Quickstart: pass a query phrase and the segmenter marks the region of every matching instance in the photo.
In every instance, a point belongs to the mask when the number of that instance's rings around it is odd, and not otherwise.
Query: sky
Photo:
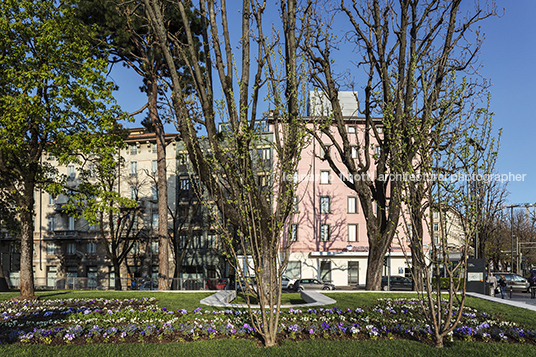
[[[508,197],[509,203],[536,203],[536,110],[532,105],[536,105],[536,0],[496,0],[498,16],[489,18],[479,23],[481,32],[484,36],[484,40],[479,58],[481,64],[480,75],[491,82],[489,90],[491,97],[490,108],[494,115],[494,130],[495,134],[502,128],[501,144],[495,172],[508,178],[507,188],[510,193]],[[132,71],[117,65],[110,72],[110,77],[120,88],[115,94],[117,101],[126,112],[133,112],[145,104],[147,98],[139,90],[141,78]],[[127,126],[139,126],[145,114],[136,116],[136,122]],[[474,0],[466,0],[469,6],[473,6]],[[171,125],[166,130],[175,131]]]

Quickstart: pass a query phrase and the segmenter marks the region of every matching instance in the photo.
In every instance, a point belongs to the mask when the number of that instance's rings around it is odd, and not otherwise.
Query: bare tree
[[[299,117],[301,109],[297,45],[299,41],[296,24],[298,11],[296,1],[280,2],[281,20],[281,36],[275,31],[268,36],[264,32],[263,23],[265,3],[243,0],[240,14],[241,34],[239,39],[240,57],[235,55],[229,29],[230,18],[228,14],[226,0],[217,5],[213,0],[200,2],[198,10],[202,19],[202,33],[206,70],[202,69],[192,30],[187,21],[187,3],[176,1],[179,11],[186,26],[187,42],[180,42],[165,24],[161,11],[167,3],[158,0],[144,0],[145,9],[156,34],[170,72],[173,105],[178,128],[196,175],[204,185],[218,207],[222,220],[221,226],[226,232],[229,224],[236,228],[236,235],[228,234],[228,242],[238,237],[243,254],[252,255],[261,305],[269,307],[260,314],[252,314],[253,324],[264,340],[266,346],[275,345],[281,293],[281,277],[285,261],[280,259],[282,230],[291,211],[294,189],[294,183],[285,179],[294,173],[302,144],[301,122]],[[277,112],[272,121],[273,132],[272,149],[278,157],[270,176],[275,192],[264,189],[263,179],[256,170],[252,154],[260,140],[258,114],[258,107],[265,94],[270,107]],[[194,81],[193,96],[187,96],[180,80],[180,74],[174,63],[176,56],[185,61]],[[200,126],[209,143],[209,155],[203,152],[196,126]],[[214,92],[217,79],[222,90],[223,100],[217,100]],[[225,122],[225,130],[219,132],[218,123]],[[283,69],[277,68],[280,61],[285,64]],[[236,65],[240,74],[235,78]],[[270,22],[270,28],[278,24]],[[232,248],[236,244],[226,244]]]
[[[461,107],[451,105],[438,112],[438,116],[430,132],[422,135],[429,135],[432,140],[416,140],[419,144],[414,165],[418,170],[418,185],[412,180],[402,180],[403,220],[411,219],[411,242],[421,242],[420,249],[412,249],[412,263],[421,267],[422,277],[413,275],[414,280],[422,279],[423,289],[417,291],[421,299],[422,312],[428,321],[436,347],[443,347],[443,341],[456,327],[462,315],[465,301],[467,262],[472,242],[475,242],[478,229],[481,225],[482,211],[479,203],[481,195],[475,193],[474,182],[482,182],[481,188],[489,187],[483,184],[492,177],[498,148],[498,141],[492,134],[491,117],[488,108],[473,110],[473,106]],[[467,97],[464,91],[469,88],[455,86],[456,81],[451,81],[451,95],[456,95],[462,103]],[[431,238],[427,249],[424,243],[427,236]],[[420,196],[421,201],[414,200]]]
[[[457,72],[476,73],[475,60],[481,45],[481,39],[477,31],[472,33],[475,23],[495,13],[478,8],[465,16],[461,16],[460,0],[403,1],[355,0],[349,3],[341,0],[338,27],[344,20],[350,28],[341,44],[333,34],[333,13],[326,12],[325,8],[310,6],[307,18],[308,35],[303,42],[303,48],[310,62],[312,82],[331,104],[330,120],[319,127],[322,133],[330,139],[329,144],[319,141],[325,150],[327,145],[334,147],[333,152],[324,157],[338,176],[347,173],[361,180],[347,180],[345,184],[356,192],[366,219],[369,250],[366,286],[368,290],[380,290],[382,262],[397,229],[401,212],[400,181],[377,179],[407,172],[415,159],[419,145],[415,133],[429,133],[434,123],[433,114],[451,104],[444,91],[450,75]],[[364,73],[364,97],[359,99],[359,110],[364,126],[362,133],[350,134],[347,130],[348,118],[344,117],[337,94],[342,84],[337,79],[345,73],[335,73],[333,54],[337,48],[354,46],[356,54],[354,62],[359,73]],[[468,84],[473,94],[479,92],[481,83],[475,81]],[[356,90],[354,82],[344,84]],[[336,135],[330,132],[332,127],[336,127]],[[358,149],[357,159],[351,153]],[[417,202],[423,197],[414,197]],[[314,9],[323,9],[321,13]]]

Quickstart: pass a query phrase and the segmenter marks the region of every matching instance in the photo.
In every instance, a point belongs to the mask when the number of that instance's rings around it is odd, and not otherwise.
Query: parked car
[[[401,276],[391,276],[389,282],[390,280],[390,286],[391,290],[412,290],[413,284],[412,280],[408,278]],[[388,277],[383,275],[381,283],[381,289],[385,291],[389,291]]]
[[[493,272],[494,276],[499,280],[501,275],[503,275],[507,283],[506,290],[509,291],[511,287],[513,291],[529,292],[530,283],[527,279],[517,274],[506,272]]]
[[[224,279],[209,279],[207,284],[207,288],[210,290],[225,290],[227,286],[227,281]]]
[[[236,288],[237,292],[243,292],[247,291],[245,282],[242,280],[236,282]],[[256,282],[255,278],[248,278],[250,290],[251,288],[255,293],[257,290]]]
[[[335,285],[329,283],[325,283],[320,281],[316,279],[298,279],[294,284],[294,288],[296,291],[307,290],[335,290]]]
[[[285,275],[283,275],[282,278],[282,288],[285,289],[291,290],[294,289],[294,285],[296,281],[296,279],[292,279],[288,277]]]

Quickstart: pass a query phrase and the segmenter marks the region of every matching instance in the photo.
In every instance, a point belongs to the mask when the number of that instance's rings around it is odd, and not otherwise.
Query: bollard
[[[513,290],[512,286],[510,286],[510,299],[512,299],[512,296]]]

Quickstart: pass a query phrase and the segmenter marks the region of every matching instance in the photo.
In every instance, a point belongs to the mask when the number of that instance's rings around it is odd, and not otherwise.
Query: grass
[[[301,297],[300,293],[285,293],[287,294],[282,294],[281,299],[281,304],[283,305],[287,305],[304,304],[307,302],[300,298]],[[233,301],[234,303],[243,304],[247,304],[246,299],[246,295],[243,293],[238,293],[237,298]],[[250,297],[251,304],[258,304],[258,299],[254,297]]]
[[[332,341],[318,340],[297,342],[285,341],[280,346],[269,348],[260,347],[252,341],[244,340],[217,340],[215,341],[202,341],[186,343],[98,345],[53,347],[42,345],[13,345],[3,346],[0,352],[0,356],[57,357],[86,356],[92,357],[139,356],[149,357],[182,356],[347,356],[380,356],[384,357],[421,356],[469,356],[473,357],[486,356],[498,357],[503,356],[535,356],[534,346],[527,344],[515,344],[456,342],[441,349],[437,349],[419,342],[402,340],[356,341]]]
[[[298,342],[285,341],[278,347],[264,348],[250,340],[230,340],[199,341],[187,343],[150,344],[146,343],[113,345],[109,344],[55,347],[43,345],[5,345],[0,348],[0,356],[78,356],[112,357],[121,356],[215,356],[336,356],[462,356],[536,356],[536,348],[529,344],[457,342],[448,345],[442,349],[436,349],[423,343],[406,340],[350,341],[329,341],[318,338],[314,340]],[[191,311],[196,308],[202,306],[198,301],[214,292],[184,293],[173,293],[149,291],[50,291],[36,293],[42,299],[93,298],[113,298],[154,297],[159,300],[159,306],[174,310],[181,308]],[[474,298],[467,297],[466,305],[493,314],[510,321],[514,321],[528,328],[536,329],[536,314],[528,310]],[[417,294],[407,293],[379,294],[373,293],[329,293],[330,297],[338,302],[327,307],[337,306],[341,309],[374,306],[378,298],[414,298]],[[18,296],[18,292],[0,293],[0,301]],[[283,294],[286,302],[300,299],[298,294]]]

